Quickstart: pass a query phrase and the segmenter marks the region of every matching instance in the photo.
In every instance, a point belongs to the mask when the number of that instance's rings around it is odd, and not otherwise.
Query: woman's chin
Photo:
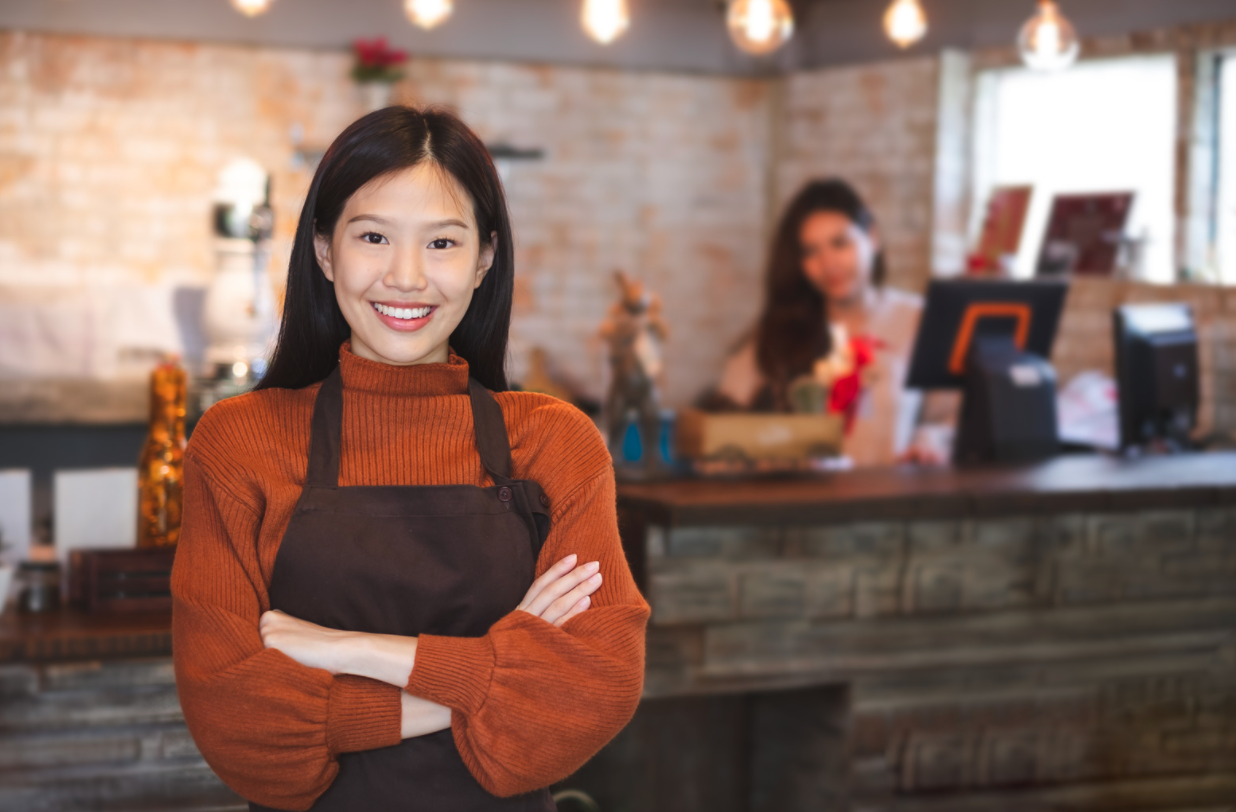
[[[444,345],[438,346],[424,340],[424,336],[400,340],[394,337],[380,336],[371,341],[359,340],[353,335],[353,352],[357,355],[375,362],[397,366],[406,366],[444,361],[448,354]]]

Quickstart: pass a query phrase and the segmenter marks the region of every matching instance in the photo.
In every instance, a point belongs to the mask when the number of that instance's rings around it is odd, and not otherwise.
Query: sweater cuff
[[[421,634],[418,639],[415,663],[406,690],[412,694],[469,715],[476,713],[482,707],[488,694],[495,666],[495,651],[489,635],[480,638],[446,637]]]
[[[402,706],[399,688],[382,682],[350,675],[340,675],[333,678],[329,693],[326,732],[326,744],[332,756],[344,753],[364,751],[399,744],[401,740]]]

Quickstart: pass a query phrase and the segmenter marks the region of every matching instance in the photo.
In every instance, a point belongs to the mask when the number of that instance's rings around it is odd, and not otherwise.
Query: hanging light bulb
[[[1038,12],[1025,23],[1019,34],[1018,45],[1024,63],[1032,69],[1041,70],[1058,70],[1066,68],[1076,60],[1080,49],[1077,35],[1072,25],[1061,13],[1053,0],[1040,0]]]
[[[732,40],[738,48],[752,55],[764,55],[774,52],[790,39],[793,33],[794,23],[792,12],[785,0],[731,0],[727,13],[727,26]]]
[[[625,33],[630,23],[629,14],[626,0],[584,0],[581,15],[582,26],[589,36],[599,43],[607,45]]]
[[[249,17],[254,17],[264,13],[271,7],[272,0],[231,0],[231,4],[236,10]]]
[[[921,39],[925,34],[928,27],[925,13],[918,0],[895,0],[886,11],[884,18],[884,25],[887,36],[901,48],[906,48]]]
[[[428,30],[433,28],[445,21],[452,13],[454,4],[453,0],[405,0],[404,5],[405,12],[410,21],[421,28]]]

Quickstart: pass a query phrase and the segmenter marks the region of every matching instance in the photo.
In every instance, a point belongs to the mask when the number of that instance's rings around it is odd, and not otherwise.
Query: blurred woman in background
[[[876,218],[852,186],[841,179],[809,182],[788,205],[776,232],[765,277],[765,307],[753,332],[727,362],[717,393],[738,407],[756,410],[791,411],[792,387],[807,376],[829,389],[828,409],[845,414],[846,430],[842,451],[860,466],[884,465],[907,458],[925,462],[936,462],[944,457],[930,433],[915,433],[922,406],[921,393],[903,387],[922,308],[921,296],[885,285],[887,270]]]

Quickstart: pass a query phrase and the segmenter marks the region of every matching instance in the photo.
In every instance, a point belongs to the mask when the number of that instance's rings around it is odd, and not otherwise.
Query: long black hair
[[[832,350],[826,298],[803,274],[801,232],[805,220],[817,212],[836,212],[844,215],[868,234],[875,225],[874,215],[851,185],[844,180],[833,178],[809,182],[793,199],[781,217],[770,252],[765,279],[765,306],[757,326],[756,343],[757,364],[770,389],[764,396],[772,401],[763,405],[786,407],[786,389],[794,378],[810,372],[815,361]],[[886,275],[884,252],[877,252],[872,270],[872,281],[877,286],[883,285]]]
[[[496,234],[494,261],[449,341],[453,351],[468,362],[471,376],[493,391],[507,390],[505,363],[512,303],[514,262],[510,219],[502,186],[491,156],[481,140],[456,115],[443,109],[393,106],[370,113],[350,125],[329,147],[316,171],[299,220],[291,253],[285,304],[277,343],[269,368],[255,389],[304,387],[324,379],[337,366],[339,347],[352,333],[338,305],[333,286],[321,270],[314,251],[314,234],[330,237],[350,196],[377,177],[431,160],[455,178],[470,195],[480,238],[486,246]]]

